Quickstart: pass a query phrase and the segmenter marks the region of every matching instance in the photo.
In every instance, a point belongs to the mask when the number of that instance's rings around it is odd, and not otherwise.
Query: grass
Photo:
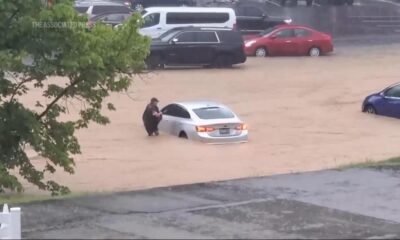
[[[366,162],[350,164],[338,167],[337,170],[343,170],[353,168],[377,168],[381,169],[384,168],[395,169],[399,169],[400,171],[400,157],[394,157],[396,158],[391,158],[386,160],[380,161],[375,161],[367,160]]]
[[[26,203],[39,202],[49,200],[66,199],[71,198],[88,195],[90,193],[81,192],[77,192],[79,193],[73,193],[66,195],[60,196],[56,196],[54,197],[47,194],[34,194],[16,193],[4,194],[0,194],[0,212],[1,210],[2,204],[6,203],[10,205],[11,204],[17,204]]]

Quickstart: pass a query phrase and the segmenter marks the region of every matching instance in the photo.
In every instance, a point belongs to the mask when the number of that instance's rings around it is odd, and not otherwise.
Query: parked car
[[[230,67],[234,64],[244,63],[246,60],[246,56],[244,52],[244,45],[242,37],[240,33],[231,29],[221,28],[207,28],[185,27],[171,30],[163,35],[163,37],[158,39],[153,39],[150,49],[150,54],[146,61],[148,65],[151,69],[168,65],[187,65],[191,66],[195,65],[221,67]]]
[[[193,7],[152,7],[145,9],[142,16],[144,21],[143,25],[139,32],[144,35],[149,36],[152,38],[156,38],[171,28],[192,26],[197,27],[219,27],[234,28],[236,23],[236,17],[234,11],[230,8],[215,8]]]
[[[377,114],[391,117],[400,118],[400,83],[395,83],[397,84],[392,85],[377,93],[375,93],[366,97],[362,104],[362,111],[366,113],[373,114]]]
[[[74,6],[75,10],[82,14],[87,14],[90,18],[95,16],[101,14],[109,12],[113,12],[128,13],[132,12],[132,11],[129,7],[122,3],[115,2],[109,1],[103,1],[87,0],[85,1],[76,1]]]
[[[233,143],[248,142],[248,132],[247,125],[231,110],[227,107],[219,103],[204,101],[194,101],[192,102],[182,102],[169,104],[161,110],[163,114],[163,118],[159,125],[160,131],[180,137],[192,140],[196,140],[208,143]]]
[[[106,1],[118,3],[123,4],[128,7],[131,8],[132,6],[132,4],[134,0],[93,0],[96,1]]]
[[[243,4],[238,4],[235,8],[236,19],[237,25],[237,29],[242,32],[243,35],[250,34],[257,34],[271,27],[284,24],[288,24],[292,22],[292,19],[288,17],[275,17],[269,16],[263,7],[259,6]]]
[[[130,0],[131,2],[131,8],[135,10],[140,12],[144,10],[146,8],[160,6],[196,6],[196,0]]]
[[[303,0],[303,2],[305,2],[307,6],[312,6],[314,2],[315,3],[319,5],[333,5],[337,6],[344,5],[346,4],[351,6],[352,5],[354,4],[354,0]],[[288,4],[292,6],[297,6],[299,1],[300,0],[282,0],[280,1],[281,6],[285,6]]]
[[[333,51],[333,47],[332,38],[329,34],[323,33],[305,26],[297,25],[280,25],[268,29],[258,35],[245,36],[245,50],[247,55],[262,57],[277,55],[300,55],[319,56]]]
[[[108,12],[106,13],[100,14],[93,17],[89,19],[88,25],[91,26],[96,23],[98,22],[102,22],[103,23],[111,26],[114,27],[125,22],[128,18],[132,16],[132,13],[128,13],[112,12]]]

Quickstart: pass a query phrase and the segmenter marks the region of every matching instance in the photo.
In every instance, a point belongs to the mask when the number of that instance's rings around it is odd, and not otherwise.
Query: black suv
[[[198,65],[212,67],[230,67],[234,64],[245,63],[246,57],[244,50],[244,43],[240,33],[231,29],[221,28],[184,27],[172,29],[164,33],[158,38],[152,40],[149,57],[147,59],[147,66],[152,69],[166,65]]]
[[[237,29],[243,33],[241,34],[256,34],[261,32],[268,28],[273,27],[279,25],[291,23],[291,19],[287,17],[273,17],[268,15],[261,5],[259,6],[244,4],[236,4],[238,5],[234,8],[236,15]]]

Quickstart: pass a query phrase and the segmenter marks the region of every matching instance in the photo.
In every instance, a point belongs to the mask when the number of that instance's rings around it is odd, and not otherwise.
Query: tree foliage
[[[140,73],[144,66],[144,60],[148,53],[149,39],[138,34],[138,28],[141,23],[141,17],[135,14],[123,26],[116,29],[98,23],[90,30],[86,28],[87,17],[76,14],[71,0],[56,0],[52,6],[46,6],[43,0],[0,0],[0,193],[6,191],[22,191],[23,187],[17,176],[19,175],[43,190],[50,191],[53,195],[68,193],[68,188],[57,183],[45,179],[45,173],[54,173],[58,167],[71,174],[74,172],[74,155],[81,153],[78,141],[74,134],[77,129],[88,127],[90,121],[105,125],[110,120],[101,114],[101,110],[104,106],[111,110],[116,110],[111,103],[105,104],[105,98],[112,92],[125,91],[131,84],[133,75]],[[85,103],[80,112],[79,118],[73,121],[62,121],[59,117],[68,112],[64,100],[73,99]],[[33,165],[26,153],[26,147],[30,147],[47,161],[44,169],[39,169]],[[41,99],[35,99],[36,107],[30,108],[23,104],[21,99],[35,89],[42,93]],[[53,76],[60,76],[67,79],[67,83],[48,81]],[[47,105],[40,101],[44,98],[48,99]]]

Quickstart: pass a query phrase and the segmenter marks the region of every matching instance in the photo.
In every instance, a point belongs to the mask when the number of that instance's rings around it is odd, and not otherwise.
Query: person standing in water
[[[148,105],[147,105],[142,117],[145,128],[148,134],[148,136],[152,136],[154,133],[157,137],[159,134],[158,129],[158,125],[162,118],[162,114],[159,110],[158,106],[158,99],[153,97]]]

